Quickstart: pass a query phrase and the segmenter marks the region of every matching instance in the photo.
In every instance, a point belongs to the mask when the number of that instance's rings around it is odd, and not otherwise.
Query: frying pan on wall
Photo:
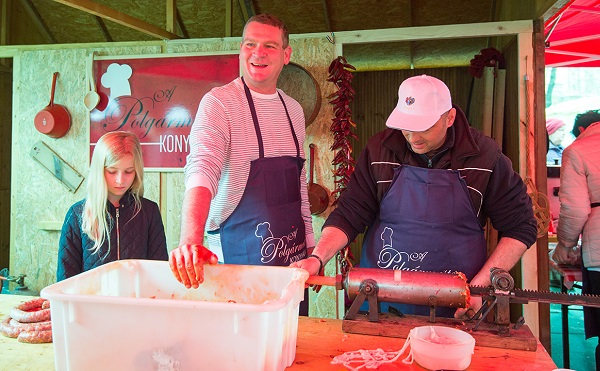
[[[59,138],[65,135],[70,128],[71,122],[71,118],[69,112],[64,106],[54,103],[54,97],[57,78],[59,74],[58,72],[54,72],[53,76],[50,101],[46,107],[36,114],[34,120],[34,124],[37,130],[42,133],[54,138]]]
[[[315,146],[312,142],[309,146],[310,150],[310,156],[309,185],[308,192],[310,207],[311,214],[316,215],[321,213],[325,211],[329,204],[329,196],[328,192],[325,188],[318,184],[314,183],[314,150]]]

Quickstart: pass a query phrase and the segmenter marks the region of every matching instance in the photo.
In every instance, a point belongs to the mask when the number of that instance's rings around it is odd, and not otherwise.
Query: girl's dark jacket
[[[118,210],[108,201],[107,205],[109,214],[108,219],[113,226],[110,232],[110,252],[108,248],[109,244],[106,240],[97,253],[90,253],[95,243],[82,229],[82,218],[85,199],[73,204],[66,215],[59,242],[57,281],[60,281],[109,262],[118,260],[117,255],[118,247],[120,250],[119,255],[120,259],[135,259],[168,260],[167,244],[163,225],[158,205],[154,202],[144,198],[141,199],[141,209],[134,217],[134,198],[130,193],[126,193],[120,200],[118,221],[116,215]],[[117,222],[118,224],[119,242],[117,238]]]
[[[450,128],[441,152],[437,153],[430,163],[427,158],[411,151],[401,131],[389,128],[374,135],[369,141],[360,156],[346,189],[342,193],[338,201],[338,206],[329,216],[323,227],[334,226],[346,233],[349,241],[353,241],[359,233],[363,233],[366,227],[370,226],[378,214],[381,200],[389,188],[394,169],[401,164],[439,169],[458,169],[466,182],[473,207],[483,228],[489,218],[494,228],[498,230],[500,237],[510,237],[520,241],[529,247],[537,240],[537,223],[533,213],[532,203],[524,183],[518,173],[513,170],[511,161],[503,154],[496,142],[479,131],[470,127],[464,114],[459,107],[454,106],[457,112],[455,122]]]

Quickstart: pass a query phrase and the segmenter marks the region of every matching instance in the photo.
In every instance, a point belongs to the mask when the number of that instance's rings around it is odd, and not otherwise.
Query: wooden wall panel
[[[11,164],[13,109],[13,58],[0,58],[0,269],[10,267],[11,215]],[[0,9],[1,30],[2,34],[0,44],[7,45],[38,44],[44,43],[45,39],[36,29],[31,19],[22,6],[22,2],[18,0],[3,0]]]
[[[12,116],[12,73],[11,71],[12,61],[8,59],[0,59],[0,269],[9,267],[10,245],[10,190],[11,168],[11,148],[12,132],[11,128]]]

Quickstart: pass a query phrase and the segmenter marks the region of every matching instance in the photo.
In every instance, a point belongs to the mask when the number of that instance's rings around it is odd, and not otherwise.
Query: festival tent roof
[[[546,67],[600,67],[600,0],[571,0],[558,12],[545,22],[545,33],[546,49],[545,53]]]

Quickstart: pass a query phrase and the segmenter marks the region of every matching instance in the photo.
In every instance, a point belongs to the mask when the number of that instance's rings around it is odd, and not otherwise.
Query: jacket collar
[[[129,189],[121,198],[119,202],[120,203],[120,207],[126,207],[130,205],[134,202],[134,198]],[[107,206],[110,211],[112,211],[116,210],[116,207],[109,201],[107,201]]]
[[[584,138],[590,136],[600,133],[600,122],[596,122],[588,126],[576,139]]]

